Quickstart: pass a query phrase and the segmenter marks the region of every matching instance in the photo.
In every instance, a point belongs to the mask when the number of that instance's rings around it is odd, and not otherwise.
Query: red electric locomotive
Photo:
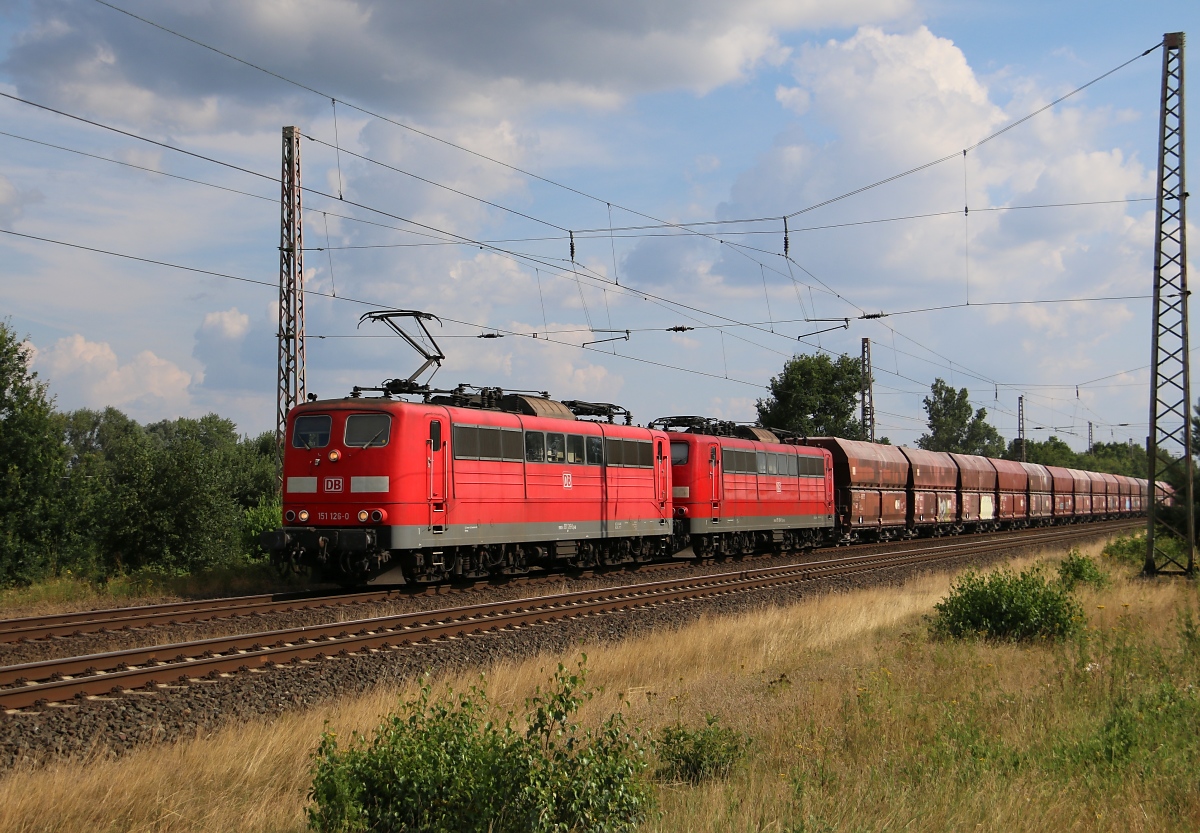
[[[726,556],[765,550],[791,550],[814,546],[827,538],[834,524],[832,459],[828,451],[784,443],[770,430],[698,417],[668,417],[651,422],[651,426],[670,430],[674,511],[697,557]]]
[[[386,398],[350,398],[301,404],[289,413],[284,461],[284,525],[269,547],[285,562],[311,566],[342,581],[426,582],[528,572],[531,567],[581,567],[642,562],[666,554],[673,532],[668,437],[661,431],[581,420],[563,403],[537,396],[507,395],[493,389],[480,395],[439,396],[426,403],[409,403]]]

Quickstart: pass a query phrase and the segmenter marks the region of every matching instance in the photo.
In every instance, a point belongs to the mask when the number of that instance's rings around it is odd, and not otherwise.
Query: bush
[[[1103,557],[1125,565],[1141,568],[1144,564],[1146,553],[1146,542],[1144,533],[1130,536],[1121,536],[1110,542],[1105,546],[1102,552]]]
[[[650,809],[649,785],[638,777],[645,767],[642,745],[625,728],[620,711],[610,716],[595,730],[582,730],[572,716],[593,693],[584,689],[586,670],[582,661],[574,674],[559,666],[549,693],[540,691],[526,703],[528,712],[524,731],[519,730],[510,711],[502,722],[494,721],[483,683],[457,695],[449,689],[435,701],[426,682],[416,700],[405,702],[399,714],[389,715],[369,740],[355,733],[346,749],[340,749],[334,734],[324,733],[314,757],[309,824],[317,831],[421,831],[427,833],[546,831],[631,831]]]
[[[259,545],[259,538],[262,533],[276,530],[282,526],[282,504],[278,494],[260,499],[258,505],[244,510],[241,529],[242,552],[252,559],[266,558],[269,554]]]
[[[948,596],[936,604],[931,629],[935,636],[958,638],[976,636],[993,639],[1023,640],[1036,637],[1057,638],[1068,636],[1078,631],[1082,622],[1082,609],[1063,586],[1048,582],[1038,566],[1017,574],[1005,569],[985,576],[971,571],[956,580]]]
[[[1073,548],[1058,566],[1059,582],[1068,590],[1072,590],[1080,584],[1084,584],[1099,588],[1105,587],[1110,583],[1108,575],[1100,569],[1093,559],[1083,555]]]
[[[688,781],[695,783],[715,777],[724,777],[744,755],[751,739],[733,730],[717,725],[718,718],[709,714],[706,718],[706,726],[697,730],[689,730],[681,724],[665,727],[662,731],[657,745],[660,762],[658,772],[659,778]]]

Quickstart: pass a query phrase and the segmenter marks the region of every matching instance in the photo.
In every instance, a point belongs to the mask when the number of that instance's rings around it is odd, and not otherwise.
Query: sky
[[[414,372],[422,361],[380,324],[357,324],[369,309],[423,309],[447,359],[431,383],[447,388],[464,383],[624,405],[639,423],[678,413],[749,421],[788,357],[817,352],[859,356],[863,338],[871,339],[878,435],[911,445],[926,428],[922,401],[936,377],[964,388],[1007,440],[1017,436],[1018,397],[1024,396],[1027,436],[1086,448],[1090,422],[1096,440],[1144,442],[1147,424],[1161,50],[1139,57],[1169,31],[1200,32],[1200,5],[1193,2],[953,2],[949,0],[810,0],[428,3],[357,0],[0,0],[0,94],[0,126],[0,313],[33,348],[33,366],[62,409],[116,407],[144,422],[217,412],[251,435],[275,427],[282,126],[302,131],[308,391],[330,398]],[[975,144],[1128,61],[1132,63],[985,144]],[[942,158],[946,161],[833,202],[828,201]],[[1073,303],[995,303],[1117,297]]]

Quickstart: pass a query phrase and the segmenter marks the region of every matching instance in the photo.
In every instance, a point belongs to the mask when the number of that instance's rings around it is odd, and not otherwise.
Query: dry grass
[[[644,827],[651,831],[810,830],[1122,830],[1197,829],[1200,811],[1193,787],[1169,813],[1154,785],[1138,778],[1114,785],[963,763],[963,743],[946,741],[939,746],[947,760],[924,760],[912,752],[948,735],[1013,748],[1043,743],[1051,718],[1046,699],[1063,682],[1054,675],[1064,648],[929,643],[920,619],[949,589],[951,576],[930,573],[897,588],[878,588],[824,596],[784,609],[766,609],[733,618],[706,618],[677,632],[588,649],[589,681],[605,690],[583,708],[586,723],[619,708],[652,732],[677,720],[698,727],[709,712],[754,738],[750,756],[728,779],[696,786],[662,785],[659,816]],[[405,691],[381,691],[268,723],[240,725],[190,742],[138,751],[123,759],[62,764],[0,778],[0,829],[19,831],[140,830],[302,831],[308,759],[326,722],[340,735],[372,729]],[[1105,629],[1141,623],[1152,640],[1167,640],[1178,608],[1195,605],[1195,586],[1178,582],[1118,581],[1108,590],[1083,594],[1093,628]],[[498,666],[486,672],[492,701],[517,708],[558,662],[574,663],[570,654]],[[462,674],[444,679],[457,687],[474,679]]]
[[[313,585],[307,580],[282,578],[266,563],[256,563],[182,576],[166,576],[151,573],[117,577],[102,583],[92,582],[69,574],[39,582],[30,586],[0,589],[0,618],[13,618],[100,609],[242,595],[283,592],[309,588]]]

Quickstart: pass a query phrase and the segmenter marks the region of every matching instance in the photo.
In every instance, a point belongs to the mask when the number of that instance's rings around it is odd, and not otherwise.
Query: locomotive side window
[[[586,465],[603,465],[603,438],[596,436],[589,436],[585,438],[586,443]]]
[[[790,454],[786,455],[787,463],[787,475],[794,477],[798,475],[798,462],[799,458],[795,455]]]
[[[546,436],[546,462],[551,463],[564,463],[566,459],[566,444],[564,435],[556,433],[548,433]]]
[[[567,435],[567,462],[570,464],[583,464],[584,460],[584,437],[581,435]]]
[[[723,469],[726,474],[735,473],[738,471],[738,451],[727,447],[721,447],[721,455],[723,463]]]
[[[637,454],[635,466],[646,468],[653,468],[653,443],[649,441],[636,441]]]
[[[479,455],[479,427],[459,425],[455,424],[452,428],[453,452],[455,459],[477,459]]]
[[[671,452],[671,461],[672,465],[687,465],[689,457],[689,445],[685,442],[673,442],[670,444]]]
[[[391,417],[387,414],[354,414],[347,417],[344,437],[345,445],[349,447],[376,447],[388,445],[391,423]],[[440,423],[431,423],[431,439],[432,437],[432,425],[438,425],[437,443],[440,447]]]
[[[502,459],[506,461],[514,461],[519,462],[523,460],[522,435],[520,430],[502,429],[500,433],[501,435],[501,441]]]
[[[436,452],[441,450],[442,446],[442,441],[441,422],[437,420],[430,421],[430,442],[432,451]],[[389,419],[389,431],[390,429],[390,417]],[[367,445],[372,444],[369,440]],[[386,444],[386,439],[385,442],[380,444]]]
[[[605,456],[609,466],[621,466],[625,465],[621,439],[605,438]]]
[[[330,440],[332,418],[328,415],[307,415],[297,417],[294,423],[292,441],[293,447],[310,449],[326,447]]]
[[[545,452],[544,435],[540,432],[525,432],[525,462],[536,463],[546,462]]]
[[[502,459],[502,442],[500,429],[481,427],[479,430],[479,459],[498,460]]]
[[[766,458],[767,456],[765,452],[756,452],[757,460],[756,470],[758,474],[766,474],[767,472]]]
[[[767,473],[773,475],[779,473],[778,468],[778,455],[773,453],[766,453]]]
[[[800,464],[800,472],[801,476],[814,476],[819,477],[824,475],[824,463],[822,457],[810,456],[804,456],[799,458]]]

